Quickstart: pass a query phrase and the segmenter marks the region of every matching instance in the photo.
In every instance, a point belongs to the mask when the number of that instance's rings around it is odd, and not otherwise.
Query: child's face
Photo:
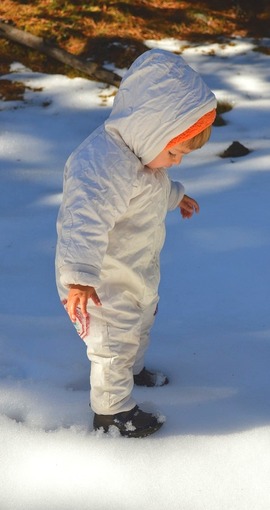
[[[158,154],[155,159],[148,163],[146,166],[151,169],[168,168],[174,165],[178,165],[181,163],[183,156],[188,154],[192,151],[187,146],[186,142],[180,143],[168,149],[164,149],[162,152]]]

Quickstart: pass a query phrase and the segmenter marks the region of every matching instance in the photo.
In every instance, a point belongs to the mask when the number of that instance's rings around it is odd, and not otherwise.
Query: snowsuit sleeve
[[[114,225],[114,210],[108,200],[105,207],[105,198],[102,197],[102,190],[92,189],[90,179],[88,183],[84,177],[84,182],[80,184],[76,178],[77,187],[74,182],[67,184],[65,193],[67,196],[64,204],[60,212],[58,221],[59,239],[59,265],[60,281],[63,286],[67,287],[71,284],[77,284],[96,287],[98,284],[101,265],[108,241],[108,233]]]
[[[71,284],[77,284],[96,287],[99,285],[102,262],[107,249],[109,234],[118,219],[127,210],[132,192],[134,178],[129,168],[133,167],[133,172],[137,175],[129,156],[129,164],[125,161],[126,157],[112,142],[100,137],[96,138],[82,147],[68,160],[65,170],[63,200],[59,213],[57,225],[58,235],[57,258],[57,267],[58,277],[62,286],[67,287]],[[112,153],[111,164],[108,164],[108,152]]]
[[[178,206],[182,199],[185,193],[185,189],[183,185],[180,182],[176,181],[170,181],[171,183],[170,195],[169,196],[168,209],[169,211],[174,209]]]

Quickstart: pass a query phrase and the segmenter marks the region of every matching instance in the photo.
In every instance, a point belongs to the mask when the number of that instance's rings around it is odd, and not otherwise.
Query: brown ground
[[[145,48],[143,41],[147,39],[160,39],[167,36],[189,41],[207,41],[222,40],[227,37],[235,36],[260,38],[270,36],[270,0],[239,0],[161,1],[126,0],[122,1],[110,0],[99,1],[79,0],[1,0],[0,9],[0,20],[45,38],[76,55],[101,63],[108,60],[115,63],[118,67],[127,67]],[[66,73],[70,75],[78,75],[78,72],[73,71],[45,56],[0,37],[0,74],[8,73],[10,62],[19,61],[37,71]]]

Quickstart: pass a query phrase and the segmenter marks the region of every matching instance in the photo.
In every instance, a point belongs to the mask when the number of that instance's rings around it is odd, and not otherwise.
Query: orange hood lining
[[[180,143],[182,143],[193,138],[197,135],[203,131],[208,127],[212,125],[216,117],[216,109],[214,109],[204,115],[190,127],[182,133],[177,136],[170,141],[166,146],[165,149],[168,149]]]

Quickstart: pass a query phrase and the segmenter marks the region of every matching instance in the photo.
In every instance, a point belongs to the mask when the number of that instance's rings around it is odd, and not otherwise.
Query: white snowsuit
[[[191,126],[206,113],[216,107],[215,97],[197,73],[192,70],[181,57],[162,50],[151,50],[140,56],[133,64],[123,79],[115,99],[111,114],[105,123],[93,132],[71,155],[65,167],[63,199],[57,222],[58,238],[56,261],[56,278],[60,298],[64,302],[68,293],[68,285],[75,284],[94,286],[103,306],[97,308],[90,299],[88,303],[89,320],[83,320],[78,309],[77,330],[86,343],[88,356],[91,361],[91,406],[95,413],[102,414],[113,414],[132,409],[135,403],[131,395],[133,384],[133,374],[139,373],[144,365],[144,355],[158,300],[159,270],[159,257],[165,236],[164,223],[167,211],[177,207],[184,195],[184,187],[178,182],[172,182],[168,177],[165,169],[151,170],[145,166],[159,154],[170,140]]]

